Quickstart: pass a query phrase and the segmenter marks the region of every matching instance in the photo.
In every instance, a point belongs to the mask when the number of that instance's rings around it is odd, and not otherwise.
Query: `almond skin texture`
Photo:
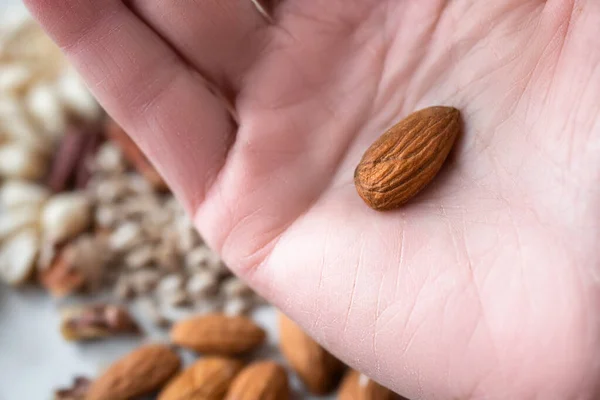
[[[388,130],[368,148],[356,169],[354,177],[355,185],[359,195],[371,208],[382,211],[397,208],[416,195],[432,181],[443,165],[461,130],[460,113],[456,108],[439,106],[424,109],[411,114]]]
[[[231,385],[225,400],[288,400],[290,395],[287,372],[281,365],[271,361],[263,361],[253,363],[240,372]]]
[[[158,400],[222,400],[225,396],[234,378],[242,368],[242,363],[237,360],[227,358],[215,357],[208,357],[200,360],[193,364],[170,382],[158,396]]]
[[[174,375],[180,370],[180,358],[169,346],[158,344],[152,344],[140,347],[116,362],[103,373],[91,386],[85,400],[126,400],[152,393],[160,388]]]
[[[336,386],[345,366],[310,337],[297,325],[286,316],[280,312],[279,317],[280,343],[280,350],[290,365],[310,392],[317,395],[322,395],[331,392]]]
[[[232,316],[216,313],[190,319],[179,322],[173,326],[170,335],[172,342],[180,346],[202,353],[227,356],[239,355],[250,352],[260,346],[265,341],[266,335],[265,331],[250,319],[243,316]]]
[[[350,370],[346,375],[340,387],[338,394],[338,400],[389,400],[398,399],[394,393],[356,371]]]

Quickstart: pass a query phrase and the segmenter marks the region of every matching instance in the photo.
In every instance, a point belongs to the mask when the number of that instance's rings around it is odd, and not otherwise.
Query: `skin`
[[[272,11],[272,21],[267,21],[248,0],[130,0],[27,0],[27,5],[76,66],[107,111],[124,126],[156,164],[192,215],[201,233],[236,272],[344,361],[412,399],[591,399],[600,396],[600,258],[597,245],[600,240],[600,47],[599,43],[600,3],[594,0],[496,0],[491,2],[462,0],[281,0]],[[444,169],[432,185],[398,211],[382,213],[369,209],[356,194],[352,173],[364,150],[387,128],[412,111],[432,105],[448,105],[461,109],[465,131]],[[207,82],[221,95],[216,97],[207,88]]]

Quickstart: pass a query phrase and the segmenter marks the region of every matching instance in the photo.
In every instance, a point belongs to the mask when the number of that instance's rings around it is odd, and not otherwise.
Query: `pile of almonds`
[[[84,342],[104,340],[117,335],[142,335],[144,330],[128,310],[131,304],[141,307],[143,319],[169,331],[169,343],[147,343],[118,360],[96,378],[75,377],[72,387],[56,390],[54,400],[107,400],[134,399],[156,394],[159,400],[200,399],[289,399],[291,395],[290,377],[297,376],[307,391],[315,395],[330,394],[338,388],[338,399],[392,399],[393,393],[355,371],[344,372],[347,368],[283,315],[279,314],[280,354],[287,362],[283,363],[260,355],[267,338],[266,331],[245,315],[263,302],[251,289],[233,275],[217,255],[203,241],[157,171],[122,128],[106,116],[58,50],[34,22],[27,17],[8,27],[0,27],[0,281],[12,286],[37,285],[54,298],[74,300],[86,294],[90,301],[61,308],[61,332],[66,341]],[[186,353],[202,355],[185,368],[182,356]],[[93,299],[110,292],[109,299],[98,302]]]
[[[73,387],[57,390],[54,400],[128,400],[156,394],[158,400],[185,400],[189,399],[212,400],[286,400],[292,398],[288,370],[283,363],[254,356],[259,348],[265,344],[266,332],[250,319],[243,316],[229,316],[222,314],[210,314],[177,322],[170,331],[170,343],[151,343],[143,345],[115,362],[93,381],[82,377],[75,378]],[[341,400],[390,400],[399,398],[390,391],[356,371],[346,369],[344,365],[309,337],[294,323],[285,316],[279,314],[280,348],[290,369],[298,376],[308,391],[315,395],[326,395],[339,387],[337,398]],[[179,351],[189,351],[202,356],[183,369]]]

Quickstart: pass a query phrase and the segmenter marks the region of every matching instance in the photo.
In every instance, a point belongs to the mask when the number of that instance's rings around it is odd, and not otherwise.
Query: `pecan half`
[[[54,396],[54,400],[84,400],[91,384],[91,380],[85,377],[78,376],[74,378],[71,387],[67,388],[61,388],[55,391]]]
[[[140,334],[140,328],[126,309],[115,305],[98,304],[98,305],[68,308],[62,311],[62,316],[61,331],[64,338],[69,341],[93,340],[121,334]]]

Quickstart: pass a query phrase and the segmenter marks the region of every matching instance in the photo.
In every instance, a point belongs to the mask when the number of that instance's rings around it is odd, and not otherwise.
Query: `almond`
[[[285,400],[289,399],[290,395],[287,372],[281,365],[271,361],[260,361],[252,364],[242,370],[232,383],[225,399],[228,400]]]
[[[167,186],[161,175],[157,172],[153,165],[147,158],[137,145],[121,127],[113,120],[109,118],[106,125],[105,130],[107,136],[120,147],[125,157],[138,172],[142,175],[158,190],[166,190]]]
[[[338,393],[338,400],[392,400],[396,398],[393,392],[358,372],[354,370],[349,370],[343,380]]]
[[[158,400],[189,400],[193,399],[204,400],[219,400],[223,399],[229,388],[234,378],[241,369],[243,364],[237,360],[227,358],[215,357],[208,357],[200,360],[193,364],[170,382],[162,391],[158,396]]]
[[[243,316],[228,316],[223,314],[215,313],[182,321],[174,325],[171,331],[170,336],[173,343],[203,353],[223,355],[237,355],[247,353],[255,349],[265,341],[266,335],[265,331],[250,319]]]
[[[424,109],[410,115],[387,131],[371,145],[356,168],[354,178],[356,188],[361,198],[374,210],[389,210],[401,206],[427,186],[439,172],[461,130],[460,113],[456,108],[438,106]]]
[[[177,354],[168,346],[160,344],[149,344],[141,347],[123,357],[106,370],[97,380],[92,383],[85,400],[127,400],[151,393],[162,387],[180,368],[180,360]]]
[[[280,349],[285,358],[311,393],[319,395],[326,394],[333,390],[339,381],[340,376],[344,369],[344,365],[309,336],[297,325],[287,317],[280,313],[279,319],[280,341]]]

